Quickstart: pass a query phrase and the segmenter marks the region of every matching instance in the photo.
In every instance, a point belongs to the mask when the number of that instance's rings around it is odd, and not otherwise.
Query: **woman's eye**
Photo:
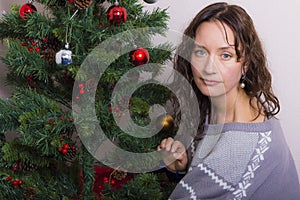
[[[194,52],[195,55],[200,56],[206,56],[207,54],[206,50],[202,49],[196,49]]]
[[[225,60],[230,60],[228,59],[232,58],[232,55],[228,53],[223,53],[222,55],[221,53],[221,58]]]

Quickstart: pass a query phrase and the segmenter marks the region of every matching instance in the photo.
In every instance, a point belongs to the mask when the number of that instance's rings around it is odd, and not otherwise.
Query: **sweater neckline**
[[[204,128],[204,132],[207,134],[215,134],[222,133],[230,131],[234,131],[253,132],[262,132],[269,131],[271,128],[273,123],[278,123],[278,120],[274,118],[269,118],[271,119],[267,119],[262,122],[229,122],[222,124],[206,124]]]

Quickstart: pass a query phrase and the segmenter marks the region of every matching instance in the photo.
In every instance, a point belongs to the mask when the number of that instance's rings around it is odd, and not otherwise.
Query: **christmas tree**
[[[0,37],[8,48],[6,56],[2,58],[8,69],[7,83],[14,86],[13,96],[7,100],[0,99],[0,199],[166,199],[174,185],[165,171],[160,169],[156,155],[152,154],[161,140],[175,133],[172,116],[160,112],[160,106],[151,106],[155,104],[165,105],[171,94],[168,88],[158,85],[154,77],[159,77],[163,69],[163,64],[170,59],[172,47],[168,44],[152,45],[153,36],[166,33],[168,16],[166,9],[155,8],[151,11],[144,10],[142,3],[137,0],[73,0],[38,0],[26,2],[22,5],[11,5],[11,11],[3,14],[0,20]],[[6,141],[4,134],[8,131],[15,132],[16,137]],[[147,81],[139,85],[141,78]],[[154,130],[157,134],[149,136]]]

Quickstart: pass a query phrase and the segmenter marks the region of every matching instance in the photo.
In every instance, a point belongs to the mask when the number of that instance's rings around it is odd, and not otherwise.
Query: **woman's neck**
[[[211,97],[211,107],[210,124],[220,124],[228,122],[260,122],[264,120],[263,114],[258,114],[257,99],[252,99],[250,102],[250,97],[246,94],[244,90],[238,88],[235,92],[217,97]]]

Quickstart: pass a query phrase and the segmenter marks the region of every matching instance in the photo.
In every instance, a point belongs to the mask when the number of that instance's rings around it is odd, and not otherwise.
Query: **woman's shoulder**
[[[225,132],[235,131],[248,133],[259,132],[264,132],[276,130],[278,131],[282,131],[280,123],[280,120],[274,117],[271,117],[273,118],[263,120],[262,122],[230,122],[222,124],[207,124],[205,127],[205,133],[207,134],[211,134],[217,130],[221,133],[227,133]]]

